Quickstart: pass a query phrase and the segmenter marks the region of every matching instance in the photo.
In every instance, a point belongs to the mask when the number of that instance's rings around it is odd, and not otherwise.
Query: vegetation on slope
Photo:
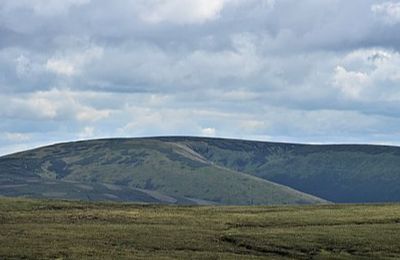
[[[9,196],[22,195],[36,197],[74,198],[96,200],[108,199],[149,202],[153,200],[163,203],[178,203],[265,204],[288,203],[310,203],[323,202],[320,198],[334,202],[389,202],[400,201],[400,147],[365,145],[306,145],[195,137],[159,137],[157,138],[115,139],[97,140],[60,144],[11,155],[0,158],[0,176],[1,194]],[[68,191],[68,186],[72,183],[72,189]]]
[[[187,145],[176,142],[166,142],[155,139],[116,139],[112,140],[99,140],[55,145],[4,157],[0,161],[0,190],[2,195],[13,196],[45,197],[99,200],[114,200],[169,203],[204,204],[215,204],[213,203],[242,205],[253,204],[297,204],[320,203],[325,201],[320,199],[268,181],[254,176],[249,175],[212,163],[191,149]]]
[[[400,241],[398,237],[400,230],[399,205],[344,205],[259,207],[254,206],[230,207],[202,206],[204,207],[141,205],[109,203],[93,203],[58,201],[44,201],[13,199],[0,199],[0,259],[178,259],[371,259],[400,259]]]
[[[262,142],[238,140],[182,137],[180,138],[165,138],[161,140],[184,143],[208,160],[216,164],[288,186],[293,188],[325,199],[334,202],[391,202],[400,201],[400,147],[365,145],[308,145]]]

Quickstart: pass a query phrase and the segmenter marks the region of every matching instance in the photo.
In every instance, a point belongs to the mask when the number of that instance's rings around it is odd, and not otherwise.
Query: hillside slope
[[[50,197],[101,200],[105,199],[167,203],[234,204],[247,204],[314,203],[323,202],[320,198],[334,202],[391,202],[400,201],[400,147],[365,145],[307,145],[196,137],[155,137],[149,138],[115,139],[94,140],[59,144],[7,156],[0,158],[0,194],[8,196],[21,195],[36,197]]]
[[[213,163],[192,149],[184,142],[174,142],[153,138],[144,139],[119,139],[97,140],[59,144],[7,156],[0,158],[0,195],[9,196],[17,196],[95,200],[106,200],[190,204],[234,204],[238,205],[259,204],[299,204],[322,203],[326,201],[258,177],[250,175]]]
[[[301,191],[335,202],[400,202],[400,147],[371,145],[308,145],[249,141],[241,140],[176,137],[174,138],[165,138],[161,140],[184,143],[208,160],[216,164],[288,186]]]

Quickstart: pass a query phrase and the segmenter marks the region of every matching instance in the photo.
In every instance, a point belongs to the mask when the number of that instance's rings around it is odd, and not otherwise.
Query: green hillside
[[[120,203],[96,203],[47,200],[0,199],[0,259],[322,259],[400,259],[399,221],[400,205],[391,204],[371,205],[254,206],[204,206],[198,207],[154,205],[139,205]]]
[[[44,198],[64,198],[73,199],[129,201],[187,204],[234,204],[238,205],[259,204],[298,204],[321,203],[326,202],[320,199],[251,175],[246,174],[212,163],[185,144],[180,142],[167,142],[156,139],[112,139],[60,144],[7,156],[0,159],[0,194],[7,196],[20,196]]]
[[[196,137],[155,137],[151,138],[109,139],[84,141],[59,144],[10,155],[0,158],[0,194],[7,196],[22,196],[46,198],[66,198],[92,200],[132,201],[187,204],[296,204],[319,203],[327,201],[338,202],[389,202],[400,201],[400,147],[365,145],[307,145]]]
[[[179,142],[183,142],[208,160],[228,168],[243,172],[265,179],[279,183],[333,202],[393,202],[400,201],[400,147],[369,145],[311,145],[276,143],[221,139],[180,138]],[[176,138],[170,139],[166,138],[162,140],[177,142]]]

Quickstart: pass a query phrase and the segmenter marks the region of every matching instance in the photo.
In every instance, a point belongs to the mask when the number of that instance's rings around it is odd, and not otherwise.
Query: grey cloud
[[[397,130],[399,126],[400,74],[400,29],[396,13],[398,1],[355,0],[351,1],[337,0],[321,1],[267,0],[185,1],[181,0],[163,1],[131,0],[127,1],[87,0],[56,1],[48,6],[44,0],[27,1],[4,0],[0,4],[0,130],[9,139],[0,139],[4,153],[16,149],[25,143],[29,145],[88,137],[160,135],[169,134],[215,135],[219,136],[303,142],[385,142],[400,143]],[[199,6],[205,7],[204,12],[199,12]]]

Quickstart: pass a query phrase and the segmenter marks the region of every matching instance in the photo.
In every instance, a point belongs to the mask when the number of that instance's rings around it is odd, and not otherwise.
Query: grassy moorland
[[[173,206],[62,201],[34,200],[2,198],[0,202],[0,259],[84,259],[88,258],[103,259],[145,258],[154,259],[292,259],[400,259],[400,204],[358,205],[259,206]]]

